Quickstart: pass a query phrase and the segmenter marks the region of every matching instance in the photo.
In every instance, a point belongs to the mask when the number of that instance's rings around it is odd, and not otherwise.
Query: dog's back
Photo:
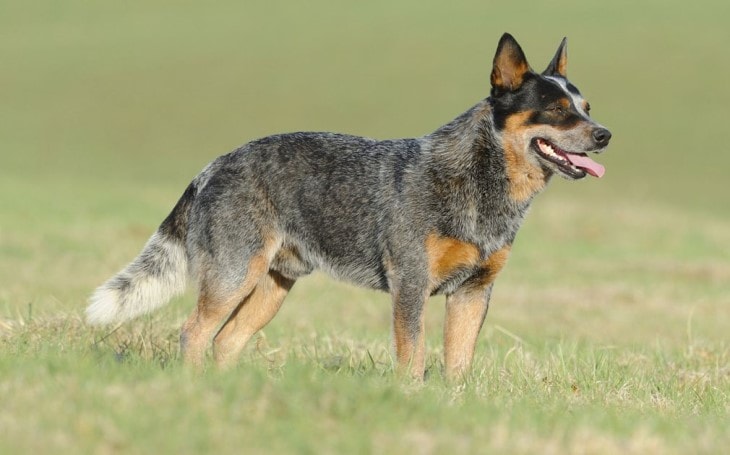
[[[397,190],[393,173],[408,166],[408,155],[417,156],[418,143],[414,140],[380,142],[353,136],[325,133],[295,133],[273,136],[258,140],[216,160],[206,172],[210,174],[192,206],[187,243],[191,251],[195,269],[206,268],[206,264],[225,262],[225,268],[235,270],[232,279],[241,280],[246,258],[269,242],[277,244],[272,268],[290,278],[296,278],[314,268],[321,268],[340,278],[373,288],[387,290],[387,283],[382,265],[382,234],[392,212]]]

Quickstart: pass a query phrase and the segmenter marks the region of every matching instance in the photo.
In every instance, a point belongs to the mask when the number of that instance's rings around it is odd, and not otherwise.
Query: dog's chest
[[[505,263],[514,240],[527,212],[528,204],[500,204],[493,200],[491,204],[469,211],[463,211],[464,217],[458,222],[458,226],[452,225],[453,232],[460,232],[457,237],[440,236],[430,235],[426,240],[426,250],[429,263],[428,265],[432,294],[449,294],[464,286],[473,286],[484,287],[492,283]]]

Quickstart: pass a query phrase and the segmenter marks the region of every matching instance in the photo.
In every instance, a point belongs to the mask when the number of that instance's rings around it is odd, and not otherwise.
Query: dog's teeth
[[[538,143],[541,151],[546,155],[563,163],[568,163],[568,161],[562,156],[557,153],[552,145],[546,141],[540,140]]]

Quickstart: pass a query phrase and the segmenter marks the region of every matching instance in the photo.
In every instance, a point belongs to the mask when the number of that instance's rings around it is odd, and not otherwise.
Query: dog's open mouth
[[[561,149],[555,145],[544,139],[537,138],[533,140],[533,148],[537,151],[540,156],[554,164],[564,173],[574,178],[582,178],[586,173],[599,178],[605,174],[605,167],[591,159],[584,153],[575,153],[566,151]]]

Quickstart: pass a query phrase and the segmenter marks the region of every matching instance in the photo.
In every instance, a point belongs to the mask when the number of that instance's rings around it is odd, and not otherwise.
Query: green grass
[[[531,3],[377,1],[354,4],[245,2],[12,2],[0,2],[0,453],[196,453],[216,451],[238,453],[720,453],[730,445],[730,288],[730,217],[724,132],[730,91],[727,85],[730,3],[710,0],[697,6],[675,1],[593,3],[564,0]],[[445,384],[441,376],[443,299],[434,299],[427,308],[428,378],[422,385],[401,382],[392,375],[388,296],[337,283],[317,273],[298,282],[279,315],[247,349],[238,369],[193,374],[180,366],[177,333],[195,298],[189,293],[161,311],[113,330],[90,329],[80,320],[90,291],[135,256],[190,180],[211,158],[255,137],[291,130],[333,130],[383,138],[421,135],[435,129],[487,95],[489,67],[498,37],[506,30],[516,35],[536,70],[546,65],[563,35],[569,36],[569,75],[592,103],[594,116],[614,132],[611,149],[599,159],[608,168],[605,179],[576,182],[555,181],[536,202],[496,288],[471,375],[461,384]]]

